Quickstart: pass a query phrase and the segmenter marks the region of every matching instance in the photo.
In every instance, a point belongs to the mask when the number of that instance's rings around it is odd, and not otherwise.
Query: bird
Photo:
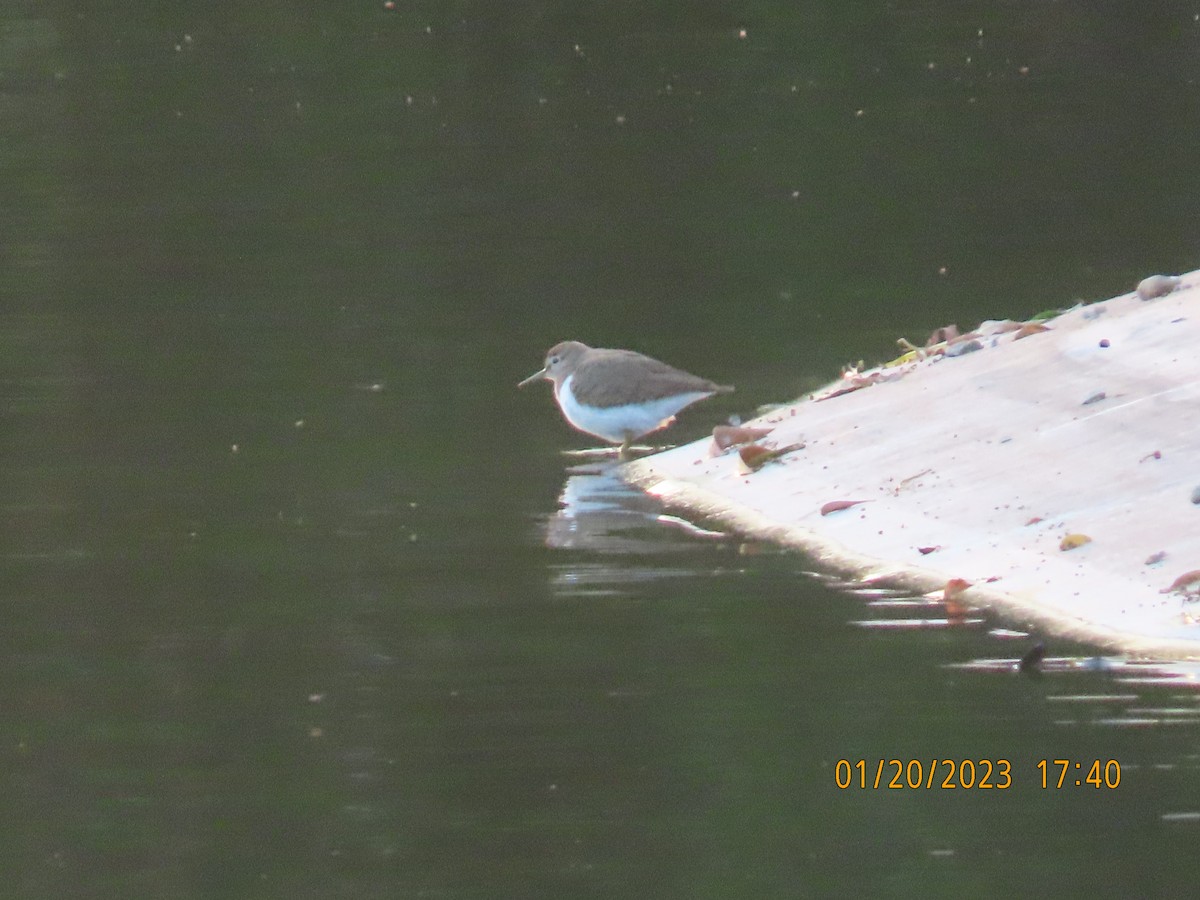
[[[553,384],[556,402],[567,421],[578,430],[620,445],[619,455],[625,458],[634,439],[670,425],[678,412],[693,403],[716,394],[730,393],[735,389],[675,368],[661,361],[631,350],[594,348],[577,341],[566,341],[555,345],[545,354],[545,367],[517,384],[521,387],[543,379]]]

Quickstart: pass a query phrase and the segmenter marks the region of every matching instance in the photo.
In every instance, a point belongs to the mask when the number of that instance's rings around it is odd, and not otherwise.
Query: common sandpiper
[[[620,455],[625,457],[634,439],[672,424],[676,414],[692,403],[716,394],[733,392],[734,387],[722,385],[675,368],[655,359],[630,350],[593,348],[577,341],[558,343],[547,352],[544,368],[518,383],[519,388],[539,380],[549,380],[554,386],[555,398],[565,418],[576,429],[620,445]]]

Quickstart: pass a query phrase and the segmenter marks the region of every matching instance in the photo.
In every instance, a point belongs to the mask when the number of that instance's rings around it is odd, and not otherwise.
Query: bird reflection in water
[[[694,551],[703,542],[725,541],[727,534],[703,529],[683,519],[667,514],[659,501],[622,481],[616,474],[620,462],[610,460],[571,466],[558,501],[559,509],[545,521],[545,546],[559,550],[581,550],[604,555],[600,560],[583,557],[555,568],[555,585],[560,593],[605,595],[619,592],[615,585],[696,574],[697,568],[667,565],[651,557]],[[638,557],[637,563],[627,557]]]

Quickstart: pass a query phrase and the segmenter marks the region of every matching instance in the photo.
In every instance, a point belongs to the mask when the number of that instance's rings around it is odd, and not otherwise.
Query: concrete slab
[[[1146,301],[1134,293],[1075,308],[1045,323],[1050,330],[1016,339],[1014,332],[978,337],[981,349],[952,358],[940,356],[861,376],[890,379],[828,399],[799,401],[746,424],[775,428],[762,444],[779,447],[804,442],[801,448],[748,473],[735,450],[716,456],[708,439],[628,464],[622,475],[668,501],[726,521],[753,535],[801,547],[829,564],[864,578],[888,578],[927,592],[956,577],[972,582],[964,601],[991,605],[1060,633],[1129,651],[1200,658],[1200,607],[1186,585],[1171,590],[1178,577],[1200,569],[1200,272],[1193,272],[1172,292]],[[822,516],[823,505],[843,499],[869,501]],[[1091,540],[1070,550],[1059,549],[1068,534],[1086,535]]]

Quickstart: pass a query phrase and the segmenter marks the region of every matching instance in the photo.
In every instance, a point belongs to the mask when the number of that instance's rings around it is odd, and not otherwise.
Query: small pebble
[[[1191,503],[1200,505],[1200,486],[1198,486],[1193,489],[1191,496]]]
[[[1104,348],[1110,348],[1110,341],[1107,339],[1101,339],[1099,343],[1099,347]]]
[[[964,341],[948,345],[943,353],[945,357],[952,358],[983,349],[982,343],[977,340],[973,339],[969,341]]]
[[[1083,401],[1081,405],[1088,405],[1096,403],[1106,399],[1106,393],[1102,390],[1091,395]]]
[[[1144,565],[1149,566],[1156,565],[1162,562],[1166,557],[1166,551],[1159,551],[1152,554],[1145,560]]]
[[[1024,673],[1035,673],[1040,672],[1042,662],[1045,656],[1045,647],[1044,643],[1039,641],[1023,656],[1018,665],[1019,670]]]
[[[1176,289],[1181,282],[1181,277],[1156,274],[1143,279],[1137,286],[1136,291],[1141,300],[1146,301],[1167,295]]]

